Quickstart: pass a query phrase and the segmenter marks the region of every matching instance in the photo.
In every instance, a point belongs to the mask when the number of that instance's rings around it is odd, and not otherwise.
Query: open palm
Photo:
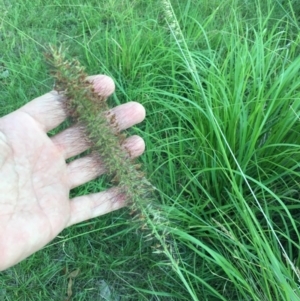
[[[61,105],[62,97],[53,91],[30,102],[18,110],[0,119],[0,271],[22,260],[44,246],[66,227],[93,217],[99,216],[124,206],[124,199],[116,188],[94,194],[69,199],[69,190],[87,182],[105,172],[104,167],[98,162],[93,162],[93,158],[85,157],[73,161],[67,164],[65,160],[85,151],[88,147],[76,126],[69,128],[50,138],[46,133],[61,124],[66,117]],[[117,107],[113,109],[121,129],[125,129],[143,120],[145,115],[144,109],[139,103],[132,102]],[[96,91],[108,96],[114,91],[114,85],[111,79],[105,76],[94,76],[89,79],[93,82]],[[125,142],[132,156],[139,156],[144,150],[144,142],[139,136],[131,136]]]

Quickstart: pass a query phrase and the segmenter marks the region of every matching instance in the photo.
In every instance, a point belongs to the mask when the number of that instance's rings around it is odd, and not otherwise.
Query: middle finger
[[[65,159],[67,159],[77,155],[87,150],[90,146],[88,141],[85,137],[81,128],[75,125],[59,133],[51,138],[52,141],[59,150]],[[110,110],[111,113],[115,115],[119,130],[124,130],[132,126],[141,122],[145,117],[145,111],[144,107],[140,104],[136,102],[131,102],[118,106]]]

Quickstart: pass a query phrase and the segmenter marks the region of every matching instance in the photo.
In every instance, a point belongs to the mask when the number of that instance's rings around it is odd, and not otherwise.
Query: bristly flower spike
[[[147,210],[154,207],[149,205],[153,199],[153,187],[143,174],[140,164],[135,163],[122,146],[126,136],[118,132],[119,127],[115,115],[107,113],[109,108],[106,102],[106,96],[96,94],[91,83],[87,81],[87,75],[82,67],[76,59],[66,60],[64,53],[61,47],[57,49],[52,47],[46,57],[51,67],[51,73],[55,80],[55,90],[63,96],[62,106],[73,122],[80,125],[86,138],[90,142],[91,148],[91,153],[96,154],[101,159],[109,176],[113,179],[113,183],[118,185],[120,192],[126,196],[127,203],[131,209],[131,213],[135,214],[138,220],[142,222],[144,228],[145,220],[145,216],[149,216],[154,215]]]

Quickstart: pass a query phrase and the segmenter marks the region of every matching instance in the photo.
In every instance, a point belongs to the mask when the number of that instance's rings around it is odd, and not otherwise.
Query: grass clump
[[[299,134],[300,126],[298,116],[299,104],[299,76],[298,40],[289,40],[292,34],[289,28],[297,29],[297,21],[291,22],[285,18],[273,22],[273,5],[262,20],[262,7],[257,3],[258,16],[254,27],[239,19],[238,8],[233,5],[228,13],[234,15],[233,22],[227,26],[219,37],[218,45],[211,45],[207,36],[206,28],[199,27],[207,39],[206,54],[190,46],[188,39],[182,40],[184,34],[178,33],[177,26],[171,27],[171,32],[182,55],[182,62],[190,73],[186,75],[185,94],[173,98],[182,103],[181,110],[191,134],[176,146],[183,151],[185,161],[175,159],[172,166],[183,166],[177,174],[185,172],[186,180],[178,176],[183,194],[174,202],[171,215],[182,226],[171,231],[179,241],[195,254],[189,260],[183,255],[181,261],[185,282],[194,300],[211,300],[216,297],[220,300],[299,300],[299,225],[298,221],[299,215]],[[179,24],[173,11],[173,20]],[[269,21],[273,24],[269,30]],[[283,26],[285,30],[277,32]]]

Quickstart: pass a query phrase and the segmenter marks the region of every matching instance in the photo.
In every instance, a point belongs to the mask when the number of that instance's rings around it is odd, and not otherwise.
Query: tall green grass
[[[185,181],[181,178],[182,195],[175,200],[169,214],[175,225],[170,230],[176,240],[187,248],[174,267],[194,300],[212,300],[216,298],[223,300],[299,300],[299,192],[299,90],[299,35],[291,41],[290,37],[298,28],[297,22],[288,16],[275,20],[273,13],[276,9],[269,3],[269,10],[263,10],[257,2],[256,7],[257,15],[254,25],[241,19],[238,7],[231,7],[228,12],[230,23],[221,34],[217,45],[211,45],[206,28],[194,20],[207,42],[206,52],[190,47],[188,38],[182,41],[182,36],[170,27],[182,59],[182,63],[190,73],[186,75],[185,92],[181,98],[173,96],[180,103],[185,105],[180,108],[190,132],[177,146],[183,151],[177,163],[186,174]],[[187,249],[194,253],[190,260],[186,260]],[[189,140],[194,142],[190,145],[184,142]],[[173,12],[174,23],[177,15]]]
[[[62,42],[70,46],[70,56],[77,56],[91,74],[101,72],[107,73],[115,79],[117,90],[110,103],[117,104],[132,100],[140,101],[147,108],[147,118],[143,125],[130,131],[142,135],[148,148],[142,158],[149,179],[158,190],[157,199],[160,213],[169,223],[153,224],[153,230],[158,232],[158,242],[147,242],[132,222],[126,209],[67,229],[50,245],[30,258],[0,275],[0,296],[8,300],[62,300],[67,287],[67,272],[78,268],[82,271],[75,280],[73,300],[105,300],[101,289],[103,282],[109,287],[111,300],[299,300],[299,237],[300,204],[299,197],[300,68],[299,55],[299,9],[295,1],[193,1],[88,1],[84,4],[74,0],[67,3],[56,1],[46,5],[41,1],[22,1],[15,5],[9,2],[0,16],[1,40],[0,70],[9,70],[0,81],[1,116],[11,111],[32,98],[51,89],[52,82],[43,63],[43,44]],[[77,189],[75,193],[81,194],[102,189],[101,178]],[[166,2],[172,13],[166,16]]]

